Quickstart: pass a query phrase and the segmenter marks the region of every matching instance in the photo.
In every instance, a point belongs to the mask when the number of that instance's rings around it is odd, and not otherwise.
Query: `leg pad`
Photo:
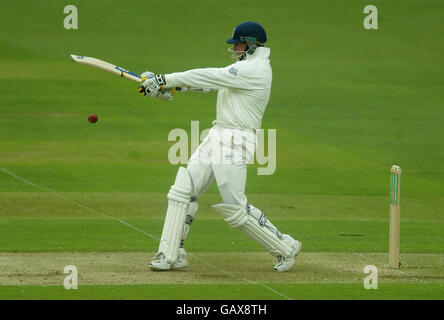
[[[180,167],[174,184],[170,189],[168,196],[168,207],[165,220],[159,247],[159,253],[163,253],[169,263],[175,262],[178,256],[178,250],[180,245],[181,237],[183,233],[184,224],[190,202],[190,199],[193,193],[193,185],[188,171],[184,168]]]
[[[236,205],[226,204],[220,204],[211,206],[222,215],[227,223],[233,228],[240,228],[252,238],[263,246],[268,252],[274,256],[290,257],[294,250],[294,240],[290,237],[286,235],[282,235],[260,210],[250,205],[245,208]]]

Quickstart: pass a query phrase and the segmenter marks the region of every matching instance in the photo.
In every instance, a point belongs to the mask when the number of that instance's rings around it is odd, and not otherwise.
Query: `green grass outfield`
[[[175,299],[190,300],[189,292],[193,292],[193,299],[208,300],[208,296],[215,300],[231,300],[260,299],[275,300],[280,297],[266,289],[249,284],[223,285],[208,285],[202,284],[182,285],[113,285],[85,286],[77,290],[66,290],[62,287],[22,286],[5,286],[0,297],[5,300],[14,297],[30,300],[39,299],[62,299],[66,300],[85,299],[97,300],[106,297],[110,299],[133,299],[167,300],[171,298],[171,292],[176,292]],[[351,284],[279,284],[273,286],[278,290],[291,295],[294,299],[303,300],[335,300],[339,298],[352,300],[353,299],[367,300],[376,299],[387,299],[387,300],[432,298],[441,295],[443,289],[442,284],[425,285],[421,284],[387,284],[380,286],[379,290],[363,290],[361,285]]]
[[[0,299],[380,299],[444,299],[444,90],[444,27],[442,23],[443,1],[372,1],[379,9],[379,30],[367,31],[363,27],[365,1],[162,1],[72,1],[79,11],[79,30],[64,30],[63,1],[4,1],[0,3],[2,18],[0,25]],[[200,130],[210,127],[215,115],[216,93],[179,93],[171,103],[138,96],[135,83],[71,62],[69,53],[102,58],[139,73],[148,69],[158,74],[203,67],[230,65],[226,42],[236,24],[253,19],[264,25],[270,38],[273,89],[262,127],[277,130],[277,167],[274,176],[257,176],[257,166],[250,167],[246,191],[250,202],[264,211],[279,229],[303,241],[303,249],[293,268],[285,274],[273,273],[273,258],[239,230],[232,230],[210,206],[221,201],[215,184],[199,200],[199,210],[186,243],[190,265],[186,271],[164,273],[152,272],[146,267],[157,248],[166,207],[166,195],[179,166],[168,163],[168,133],[175,128],[190,130],[191,121],[200,120]],[[401,270],[388,268],[389,169],[394,163],[402,167]],[[64,290],[65,265],[77,265],[79,272],[79,290]],[[378,267],[378,290],[366,290],[363,285],[366,264]],[[97,113],[100,121],[93,125],[87,122],[89,113]]]

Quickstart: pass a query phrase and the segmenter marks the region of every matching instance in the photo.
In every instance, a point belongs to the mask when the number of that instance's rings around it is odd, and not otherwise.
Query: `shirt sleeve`
[[[166,83],[167,87],[194,87],[206,89],[218,89],[222,88],[237,89],[254,89],[256,81],[256,77],[243,68],[238,67],[234,64],[224,68],[204,68],[194,69],[183,72],[178,72],[165,75]]]

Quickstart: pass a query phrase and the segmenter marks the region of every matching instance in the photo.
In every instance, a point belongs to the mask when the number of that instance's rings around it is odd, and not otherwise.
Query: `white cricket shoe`
[[[168,262],[163,253],[159,252],[160,253],[157,253],[154,260],[149,263],[149,268],[154,271],[167,271],[171,269],[171,263]]]
[[[179,248],[178,258],[177,258],[176,262],[173,263],[171,267],[172,270],[179,270],[188,267],[188,264],[186,256],[186,252],[184,248]]]
[[[185,268],[189,265],[188,264],[186,257],[186,253],[185,249],[181,248],[179,248],[179,254],[177,259],[176,262],[172,263],[172,264],[168,262],[163,253],[157,253],[155,259],[149,263],[149,266],[151,270],[156,271],[160,271],[177,270]]]
[[[303,244],[299,241],[295,240],[288,236],[288,237],[294,241],[293,248],[293,252],[291,256],[287,258],[280,256],[277,257],[278,261],[276,265],[274,266],[274,270],[278,272],[284,272],[290,269],[293,265],[295,261],[295,259],[301,250]],[[286,236],[285,234],[284,237]]]

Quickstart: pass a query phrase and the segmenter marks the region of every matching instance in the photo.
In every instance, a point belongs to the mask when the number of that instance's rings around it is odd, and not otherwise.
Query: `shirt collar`
[[[246,54],[246,60],[250,60],[260,58],[265,59],[269,57],[270,53],[270,48],[266,47],[257,47],[252,55],[248,54]]]

